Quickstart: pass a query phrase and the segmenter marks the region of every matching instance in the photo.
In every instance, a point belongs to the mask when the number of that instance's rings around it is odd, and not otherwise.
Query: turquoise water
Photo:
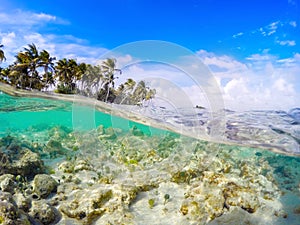
[[[21,131],[30,128],[42,129],[43,127],[60,126],[64,126],[76,130],[85,131],[97,128],[100,124],[106,128],[110,127],[119,128],[126,132],[130,130],[134,127],[142,131],[146,135],[161,135],[169,133],[163,130],[147,126],[133,121],[129,121],[125,119],[98,111],[93,108],[68,102],[53,100],[47,100],[39,98],[27,98],[13,97],[3,93],[0,96],[0,135],[4,135],[10,131]]]

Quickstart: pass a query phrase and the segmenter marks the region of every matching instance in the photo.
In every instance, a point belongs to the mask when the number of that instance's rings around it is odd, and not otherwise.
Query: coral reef
[[[10,136],[6,136],[8,137],[1,138],[0,145],[0,158],[1,162],[0,167],[0,174],[7,174],[20,175],[28,177],[32,177],[39,173],[43,173],[45,169],[43,161],[41,159],[39,154],[34,152],[28,148],[23,146],[29,145],[26,143],[22,143],[15,138]]]
[[[50,205],[44,200],[40,200],[38,201],[34,201],[32,202],[32,206],[30,209],[29,214],[33,220],[37,223],[43,224],[44,225],[53,224],[53,222],[57,221],[59,218],[60,217],[58,213],[54,207]]]
[[[72,218],[76,218],[78,220],[82,221],[83,224],[89,224],[96,218],[102,215],[105,211],[109,210],[109,203],[106,207],[106,204],[112,196],[112,190],[106,189],[97,188],[96,190],[91,190],[89,191],[85,190],[83,191],[81,190],[71,193],[67,200],[62,203],[60,207],[60,211],[66,215]]]
[[[0,224],[7,225],[24,225],[28,224],[29,225],[30,223],[26,215],[25,215],[21,212],[19,210],[11,194],[7,192],[4,192],[0,191]]]
[[[47,198],[51,192],[55,192],[57,188],[58,184],[50,175],[44,174],[38,174],[36,175],[35,175],[32,186],[33,186],[33,191],[35,195],[37,195],[38,198]]]

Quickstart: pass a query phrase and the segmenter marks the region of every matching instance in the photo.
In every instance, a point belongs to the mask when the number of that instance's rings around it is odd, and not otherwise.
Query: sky
[[[116,0],[104,1],[100,0],[72,1],[1,0],[0,9],[0,43],[4,45],[3,49],[8,60],[0,65],[4,67],[14,61],[14,56],[28,44],[35,43],[40,50],[45,49],[58,58],[74,58],[78,61],[94,64],[98,62],[102,55],[121,46],[138,41],[155,40],[176,44],[179,48],[184,48],[190,51],[190,57],[197,57],[209,70],[222,96],[220,101],[224,102],[224,107],[235,110],[265,109],[288,110],[295,107],[300,107],[300,4],[300,0],[246,0],[242,1],[234,0],[223,1],[219,0],[189,0],[185,1],[177,0]],[[130,65],[141,55],[124,51],[116,57],[120,67],[127,65],[124,69],[123,81],[127,75],[142,79],[147,79],[150,84],[162,85],[156,88],[161,91],[159,96],[170,102],[175,101],[170,96],[176,99],[183,96],[181,92],[187,93],[184,97],[193,105],[213,105],[203,84],[187,82],[192,76],[183,69],[195,67],[193,60],[177,63],[177,69],[171,65],[137,63]],[[153,46],[153,51],[168,56],[168,52],[161,52],[161,45]],[[167,92],[168,96],[163,91],[168,89],[173,91]],[[169,58],[174,53],[169,52]],[[172,89],[175,84],[176,88]]]

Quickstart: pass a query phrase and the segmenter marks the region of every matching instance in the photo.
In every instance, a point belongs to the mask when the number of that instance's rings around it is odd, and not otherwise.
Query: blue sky
[[[64,35],[68,34],[78,38],[86,40],[89,44],[110,49],[132,41],[153,39],[173,42],[186,47],[194,51],[204,48],[217,53],[229,53],[239,56],[245,56],[259,52],[266,48],[270,48],[272,53],[287,56],[298,48],[294,47],[283,49],[277,41],[295,40],[300,37],[300,32],[287,24],[293,21],[299,21],[299,9],[296,1],[280,0],[276,1],[270,0],[249,0],[243,1],[233,0],[229,1],[211,0],[190,0],[186,1],[176,0],[145,1],[141,0],[83,1],[74,0],[70,1],[61,1],[57,0],[47,1],[26,0],[28,1],[4,0],[10,2],[2,5],[1,10],[13,13],[16,9],[52,15],[62,20],[62,24],[50,23],[38,28],[42,32]],[[259,29],[264,29],[267,34],[271,31],[269,25],[278,21],[277,30],[282,34],[264,36]]]
[[[26,45],[33,42],[42,49],[46,49],[59,58],[66,57],[75,58],[80,61],[96,62],[99,55],[120,45],[136,41],[147,40],[161,40],[175,43],[191,50],[210,68],[220,86],[227,107],[235,109],[242,108],[243,102],[249,102],[248,108],[281,108],[286,109],[299,106],[298,101],[300,94],[300,28],[300,2],[296,0],[247,0],[243,1],[233,0],[226,1],[216,0],[190,0],[186,1],[176,0],[145,1],[141,0],[80,1],[76,0],[70,1],[2,0],[0,7],[0,43],[4,44],[4,48],[7,58],[6,65],[14,60],[13,56]],[[161,73],[172,73],[166,68],[161,68]],[[195,95],[191,101],[198,103]],[[150,74],[145,69],[143,74]],[[179,80],[185,77],[178,75]],[[196,88],[191,86],[187,88]]]

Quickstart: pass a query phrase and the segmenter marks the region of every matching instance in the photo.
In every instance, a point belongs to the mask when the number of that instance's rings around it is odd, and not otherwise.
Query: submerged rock
[[[3,174],[8,174],[19,175],[27,177],[32,177],[38,173],[42,173],[45,169],[43,162],[38,154],[31,151],[30,149],[26,148],[18,148],[20,149],[16,152],[5,149],[5,151],[0,151],[0,157],[1,161],[0,166],[0,175]]]
[[[15,190],[14,190],[16,187],[15,177],[13,175],[9,174],[5,174],[1,176],[0,177],[0,190],[5,192],[9,192],[9,193],[13,194]]]
[[[92,170],[92,168],[88,161],[86,160],[80,159],[82,160],[76,160],[75,162],[74,171],[76,172],[84,170]]]
[[[21,209],[25,212],[28,212],[31,206],[31,198],[29,198],[25,197],[22,193],[18,192],[13,195],[13,197],[19,209]]]
[[[103,125],[99,125],[96,130],[99,135],[103,135],[105,132],[104,126]]]
[[[65,161],[61,163],[58,167],[59,170],[65,173],[73,173],[74,171],[74,163],[69,161]]]
[[[50,158],[54,158],[58,155],[64,155],[66,151],[66,150],[62,145],[61,141],[56,140],[52,139],[51,140],[50,139],[44,148],[44,152],[47,152],[50,156]]]
[[[226,200],[224,204],[228,207],[234,206],[238,206],[250,213],[254,213],[260,206],[261,204],[257,196],[253,192],[251,189],[243,188],[245,187],[240,187],[232,182],[231,182],[224,188],[223,193]]]
[[[132,130],[130,130],[133,135],[136,136],[144,136],[144,135],[143,131],[139,129],[134,125],[131,129]]]
[[[220,217],[216,219],[209,223],[211,225],[215,225],[234,224],[247,224],[252,225],[261,224],[259,218],[255,217],[253,217],[245,211],[238,207],[233,207],[231,211]]]
[[[222,191],[220,188],[213,186],[207,187],[202,184],[204,183],[197,183],[199,182],[193,184],[190,190],[186,194],[186,200],[182,203],[180,211],[184,216],[186,215],[192,218],[193,222],[194,221],[202,222],[199,224],[204,224],[209,221],[213,220],[217,217],[221,216],[224,212],[225,199]]]
[[[44,164],[39,155],[38,154],[33,152],[28,149],[23,149],[20,154],[20,158],[17,160],[15,160],[12,166],[13,174],[18,175],[20,175],[28,177],[32,177],[37,174],[44,172],[45,169]]]
[[[66,201],[62,203],[59,209],[63,213],[69,217],[82,221],[83,224],[91,224],[92,221],[103,214],[106,210],[105,204],[109,201],[112,196],[112,190],[108,189],[101,189],[99,188],[92,191],[85,191],[81,190],[77,191],[69,196],[69,197]]]
[[[105,129],[104,128],[104,132],[103,132],[103,128],[99,127],[98,130],[100,140],[101,139],[113,139],[117,138],[117,134],[121,133],[122,131],[122,130],[111,127],[109,127]]]
[[[29,214],[35,222],[36,223],[37,222],[44,225],[48,225],[52,224],[57,220],[59,220],[59,216],[57,210],[46,202],[45,200],[41,200],[37,201],[33,201],[32,203],[32,206],[30,210]]]
[[[29,220],[28,220],[26,215],[20,212],[17,205],[14,200],[11,194],[7,192],[4,192],[0,191],[0,224],[3,225],[23,225],[30,224]]]
[[[0,151],[0,175],[4,174],[9,173],[9,172],[11,169],[11,163],[9,157],[4,153]]]
[[[37,198],[47,198],[50,194],[51,192],[55,192],[57,188],[58,184],[50,175],[44,174],[39,174],[35,176],[33,182],[33,189],[34,193],[39,197]]]
[[[57,139],[66,138],[67,137],[69,133],[71,133],[72,130],[67,127],[63,126],[56,126],[52,128],[48,131],[50,137],[55,138],[53,139]]]
[[[16,203],[15,203],[11,194],[7,192],[4,192],[0,191],[0,220],[1,224],[12,224],[12,222],[17,220],[19,216],[19,212]]]

